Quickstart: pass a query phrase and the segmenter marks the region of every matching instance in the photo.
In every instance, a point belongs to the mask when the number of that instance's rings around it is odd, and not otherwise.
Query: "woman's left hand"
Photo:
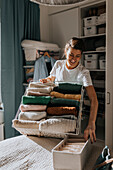
[[[84,138],[87,142],[89,135],[90,137],[91,143],[96,142],[96,138],[95,129],[95,122],[91,122],[87,127],[84,132]]]

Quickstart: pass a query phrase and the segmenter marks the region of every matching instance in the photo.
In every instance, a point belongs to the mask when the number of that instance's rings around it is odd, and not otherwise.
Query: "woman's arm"
[[[87,87],[86,86],[86,91],[90,100],[91,105],[90,106],[90,115],[88,125],[84,132],[84,136],[85,140],[87,140],[89,135],[90,135],[91,142],[93,143],[93,141],[96,141],[95,128],[95,123],[97,115],[98,106],[98,102],[95,90],[93,86],[92,85]]]

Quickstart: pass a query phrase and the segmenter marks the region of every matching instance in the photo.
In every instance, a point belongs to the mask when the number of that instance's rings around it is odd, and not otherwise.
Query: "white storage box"
[[[99,68],[101,69],[105,69],[105,66],[106,62],[103,58],[103,60],[99,60]]]
[[[85,27],[93,25],[96,25],[98,18],[97,16],[91,16],[93,17],[88,17],[83,19],[84,23],[84,25]]]
[[[91,150],[91,144],[89,140],[85,142],[84,138],[83,137],[73,136],[73,137],[68,136],[63,139],[58,145],[54,147],[52,151],[53,155],[53,163],[54,169],[71,170],[82,170],[88,158],[88,156]]]
[[[89,69],[97,69],[98,67],[98,60],[85,60],[85,67]]]
[[[96,26],[91,26],[87,27],[84,27],[84,35],[86,36],[93,35],[97,33],[97,30]]]
[[[91,60],[89,59],[96,60],[98,59],[98,54],[85,54],[85,60]]]
[[[4,124],[0,124],[0,141],[4,140]]]

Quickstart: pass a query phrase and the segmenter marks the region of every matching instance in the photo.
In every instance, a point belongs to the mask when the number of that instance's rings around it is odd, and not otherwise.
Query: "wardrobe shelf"
[[[99,50],[101,51],[84,51],[83,54],[87,54],[96,53],[105,53],[107,51],[103,50]]]
[[[96,37],[103,36],[104,36],[107,34],[105,33],[101,33],[103,34],[96,34],[87,36],[83,36],[79,37],[83,39],[84,38]]]
[[[26,65],[28,66],[23,66],[23,68],[34,68],[34,65]]]

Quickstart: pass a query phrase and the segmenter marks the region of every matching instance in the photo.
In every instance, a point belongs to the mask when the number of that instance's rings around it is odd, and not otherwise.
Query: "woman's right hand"
[[[47,83],[47,79],[40,79],[40,82],[45,83]]]

